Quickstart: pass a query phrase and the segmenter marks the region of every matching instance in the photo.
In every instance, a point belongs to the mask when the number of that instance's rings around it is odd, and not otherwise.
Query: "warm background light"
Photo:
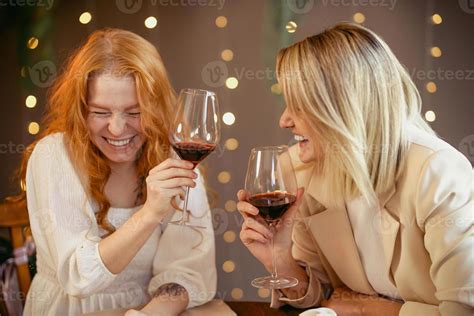
[[[30,49],[35,49],[39,45],[39,41],[38,38],[34,37],[32,37],[28,40],[27,45],[27,47]]]
[[[436,116],[435,112],[434,112],[430,110],[425,113],[425,117],[426,121],[430,122],[434,122],[436,120]]]
[[[441,24],[443,20],[441,16],[438,14],[434,14],[432,17],[432,22],[437,25]]]
[[[433,82],[428,82],[426,85],[426,90],[430,93],[435,93],[437,90],[437,85]]]
[[[218,180],[219,182],[224,184],[229,182],[231,178],[231,174],[227,171],[223,171],[218,174]]]
[[[226,200],[225,207],[226,211],[230,212],[234,212],[236,209],[236,202],[233,200],[228,200],[227,202]]]
[[[147,18],[146,19],[144,23],[147,28],[152,29],[156,27],[157,25],[157,19],[153,16],[151,16]]]
[[[231,112],[227,112],[223,115],[222,119],[224,123],[224,124],[229,125],[229,126],[234,124],[236,119],[234,114]]]
[[[232,60],[234,56],[233,51],[229,49],[226,49],[221,52],[221,58],[225,61],[230,61]]]
[[[39,133],[40,128],[39,124],[36,122],[30,122],[28,126],[28,131],[31,135],[35,135]]]
[[[228,21],[226,17],[224,16],[218,16],[215,21],[216,26],[219,28],[225,28],[227,25]]]
[[[238,88],[237,87],[239,83],[237,78],[233,77],[228,77],[230,78],[227,78],[225,83],[227,88],[232,89]]]
[[[441,57],[442,53],[441,49],[440,48],[435,46],[436,47],[432,47],[430,51],[432,56],[438,58],[436,57]]]
[[[361,24],[366,20],[365,15],[359,12],[357,13],[355,13],[353,17],[354,22]]]
[[[84,24],[88,24],[92,19],[92,17],[91,13],[87,12],[85,12],[81,14],[79,18],[80,23]]]
[[[295,33],[297,29],[298,26],[297,25],[294,21],[291,21],[287,23],[286,28],[287,32],[290,33]]]
[[[26,98],[25,103],[26,107],[30,108],[34,108],[36,106],[37,102],[37,98],[34,96],[32,95],[30,95]]]
[[[228,150],[232,151],[237,149],[239,145],[239,143],[237,139],[233,138],[230,138],[226,140],[225,144],[225,148]]]

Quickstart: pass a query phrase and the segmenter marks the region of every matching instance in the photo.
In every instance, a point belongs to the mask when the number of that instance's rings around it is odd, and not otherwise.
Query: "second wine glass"
[[[245,189],[249,195],[247,202],[259,209],[259,215],[265,220],[273,234],[275,236],[277,226],[283,215],[293,204],[296,200],[297,186],[296,179],[291,160],[287,146],[270,146],[264,147],[252,148],[248,164],[245,185]],[[262,277],[253,280],[252,285],[258,288],[279,289],[292,287],[297,285],[299,281],[295,278],[278,275],[274,250],[274,236],[271,240],[272,273],[270,276]]]
[[[193,163],[195,167],[215,149],[218,143],[220,135],[219,108],[217,98],[214,92],[205,90],[195,89],[183,89],[179,94],[175,117],[170,127],[170,131],[169,136],[171,144],[174,150],[181,159],[189,161]],[[193,225],[188,222],[189,213],[188,208],[189,187],[187,187],[185,197],[182,216],[180,220],[170,222],[170,224],[184,225],[199,228],[204,228],[197,225]]]

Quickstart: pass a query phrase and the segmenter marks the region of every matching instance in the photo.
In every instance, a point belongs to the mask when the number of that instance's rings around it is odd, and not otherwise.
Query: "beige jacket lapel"
[[[318,202],[326,208],[320,212],[310,216],[307,223],[315,239],[326,258],[342,282],[355,291],[368,294],[375,294],[366,277],[352,233],[352,229],[350,223],[344,203],[337,204],[329,200],[326,193],[324,191],[326,187],[321,178],[313,174],[306,188],[306,192],[309,205],[314,205]]]

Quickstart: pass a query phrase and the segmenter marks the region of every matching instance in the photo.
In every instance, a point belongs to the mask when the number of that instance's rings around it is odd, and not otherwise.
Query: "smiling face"
[[[309,123],[304,118],[297,115],[286,108],[282,115],[280,119],[279,124],[281,128],[289,128],[294,135],[296,141],[298,141],[299,153],[299,157],[302,162],[307,163],[318,160],[322,158],[321,142],[310,127]]]
[[[137,158],[137,154],[145,141],[145,137],[142,132],[140,113],[134,78],[130,76],[118,77],[106,74],[100,74],[92,78],[89,83],[88,90],[88,107],[89,113],[87,119],[87,123],[91,140],[99,149],[109,161],[109,166],[118,165],[128,165],[133,163]]]

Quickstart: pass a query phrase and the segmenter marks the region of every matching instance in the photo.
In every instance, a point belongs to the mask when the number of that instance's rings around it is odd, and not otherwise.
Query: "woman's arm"
[[[173,209],[170,202],[175,196],[184,194],[182,187],[185,186],[195,187],[193,179],[197,178],[195,174],[192,170],[193,166],[190,162],[174,159],[168,159],[150,171],[147,181],[147,200],[142,208],[129,219],[118,229],[112,234],[99,242],[99,248],[100,254],[105,265],[112,273],[117,274],[121,272],[131,261],[145,243],[161,221]]]
[[[146,308],[150,310],[155,307],[161,310],[161,305],[177,305],[173,308],[179,309],[184,305],[183,300],[172,300],[173,296],[165,297],[161,295],[157,298],[155,293],[162,293],[159,289],[168,284],[176,284],[185,289],[188,301],[183,308],[189,308],[203,304],[214,298],[217,284],[217,273],[215,265],[215,248],[214,233],[209,206],[203,180],[200,176],[196,179],[197,184],[196,188],[190,190],[188,209],[194,214],[205,214],[200,218],[191,217],[191,224],[195,221],[205,229],[196,229],[174,225],[167,225],[160,239],[153,263],[153,276],[149,285],[149,294],[155,298]]]
[[[473,271],[474,261],[474,219],[473,186],[474,176],[471,164],[463,155],[452,148],[448,148],[434,153],[428,158],[418,179],[416,197],[414,203],[416,210],[416,217],[418,225],[424,234],[424,244],[431,260],[430,274],[436,290],[435,295],[440,302],[439,306],[410,301],[405,302],[399,315],[474,315],[474,275]]]

